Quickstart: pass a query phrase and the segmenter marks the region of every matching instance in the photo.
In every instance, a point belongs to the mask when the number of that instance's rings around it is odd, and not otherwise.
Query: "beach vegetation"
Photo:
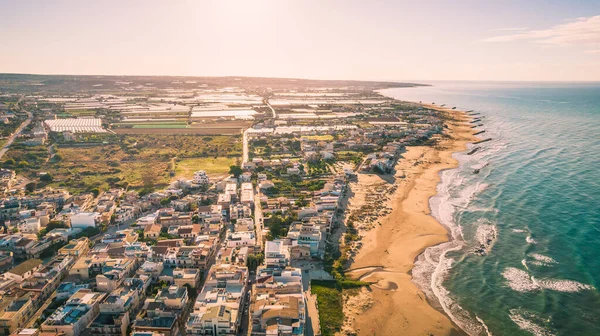
[[[318,304],[319,318],[321,329],[321,334],[325,336],[334,335],[340,331],[344,320],[342,293],[342,289],[336,281],[311,280],[311,293],[316,295]]]

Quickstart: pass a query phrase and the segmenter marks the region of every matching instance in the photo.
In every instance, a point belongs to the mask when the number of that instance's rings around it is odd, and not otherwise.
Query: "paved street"
[[[0,159],[3,159],[2,158],[8,150],[11,145],[21,132],[26,127],[31,123],[33,116],[31,112],[22,110],[28,114],[28,119],[25,120],[19,127],[8,139],[0,151]],[[17,103],[18,104],[20,103],[23,98],[21,97]]]

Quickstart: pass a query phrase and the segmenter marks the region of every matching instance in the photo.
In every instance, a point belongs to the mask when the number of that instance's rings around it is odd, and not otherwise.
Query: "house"
[[[256,241],[255,234],[253,231],[241,231],[239,232],[234,232],[230,234],[228,238],[227,245],[229,247],[250,246],[254,246]]]
[[[246,267],[228,264],[221,264],[212,266],[208,274],[204,285],[198,296],[194,305],[194,310],[190,315],[186,325],[186,335],[206,335],[206,330],[210,330],[213,335],[236,335],[243,315],[241,309],[245,303],[247,290],[248,271]]]
[[[161,289],[157,294],[154,300],[161,302],[168,308],[181,311],[186,307],[188,300],[188,291],[186,287],[182,286],[173,285],[166,288]],[[151,300],[147,300],[146,305],[151,302]]]
[[[108,312],[100,312],[87,328],[88,334],[92,336],[126,336],[127,332],[130,322],[129,312],[112,313]]]
[[[131,274],[135,263],[133,260],[120,258],[116,259],[105,259],[102,266],[101,273],[96,276],[97,290],[103,292],[111,292],[121,284],[127,276]]]
[[[152,213],[138,219],[137,220],[137,225],[144,227],[149,226],[147,225],[155,224],[158,220],[158,214],[156,213]]]
[[[34,295],[30,293],[20,291],[18,293],[11,295],[6,295],[0,298],[0,334],[4,335],[8,335],[14,332],[19,328],[24,326],[32,315],[35,313],[34,299]]]
[[[318,257],[322,257],[324,252],[322,248],[322,240],[324,237],[319,227],[314,225],[310,223],[302,223],[296,222],[291,225],[287,235],[292,241],[296,241],[298,245],[303,245],[309,247],[310,249],[311,256]]]
[[[99,302],[107,295],[104,293],[93,292],[89,290],[81,289],[71,296],[64,305],[55,310],[42,324],[40,329],[44,332],[62,332],[66,336],[74,336],[81,335],[83,331],[96,317],[99,313]]]
[[[162,228],[163,227],[159,224],[150,224],[145,227],[144,232],[144,237],[148,239],[156,239],[160,236]]]
[[[86,237],[81,237],[83,238],[71,240],[68,244],[63,247],[59,249],[58,253],[61,255],[68,255],[78,257],[85,255],[89,252],[90,248],[90,240]]]
[[[28,278],[32,276],[35,271],[39,269],[42,264],[42,260],[36,259],[29,259],[7,271],[3,273],[5,277],[13,280],[18,283],[22,283]]]
[[[192,217],[190,213],[184,212],[173,212],[175,211],[161,215],[158,222],[160,223],[162,227],[176,226],[183,225],[192,225]]]
[[[272,181],[268,180],[263,180],[265,181],[261,181],[258,185],[258,188],[262,191],[268,190],[268,189],[276,187]]]
[[[27,218],[18,225],[18,228],[19,232],[23,233],[34,234],[38,233],[41,228],[40,219],[38,218]]]
[[[183,287],[187,284],[192,288],[196,288],[200,280],[200,274],[201,274],[199,269],[191,268],[175,268],[173,271],[173,276],[174,282],[176,286]]]
[[[72,228],[76,228],[85,229],[91,227],[97,227],[100,217],[99,213],[93,212],[79,212],[71,215],[70,219]]]
[[[201,170],[202,171],[196,171],[194,174],[193,179],[194,183],[201,185],[208,185],[210,182],[210,180],[208,176],[205,171]]]
[[[284,240],[280,239],[278,239],[271,241],[265,241],[265,266],[272,268],[284,268],[288,266],[290,261],[290,254],[289,245],[286,245]]]
[[[63,282],[57,287],[56,292],[56,296],[57,300],[62,301],[67,299],[73,295],[76,292],[81,289],[89,289],[91,285],[87,284],[78,284],[71,282]]]
[[[139,275],[145,275],[149,277],[154,281],[158,281],[158,278],[164,268],[163,262],[159,262],[145,261],[138,269],[136,272]]]
[[[256,280],[253,290],[256,296],[250,307],[253,335],[304,335],[305,315],[305,311],[304,296],[302,288],[302,272],[300,268],[274,269],[263,266],[258,268]]]
[[[123,205],[118,207],[116,211],[114,213],[115,219],[115,223],[123,224],[134,219],[136,215],[140,210],[140,209],[131,205]]]
[[[171,336],[179,336],[179,319],[177,315],[171,312],[165,312],[157,310],[159,311],[148,311],[144,318],[136,318],[132,326],[133,335],[141,335],[146,336],[150,335]]]

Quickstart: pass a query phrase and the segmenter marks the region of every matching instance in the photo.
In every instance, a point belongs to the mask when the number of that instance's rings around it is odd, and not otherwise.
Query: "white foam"
[[[548,279],[537,280],[533,275],[531,275],[526,271],[512,267],[507,267],[502,274],[507,281],[510,288],[516,291],[522,292],[526,292],[544,289],[565,292],[578,292],[584,290],[591,290],[595,287],[572,280]],[[526,260],[524,258],[521,263],[528,269]]]
[[[450,292],[443,287],[443,282],[447,276],[454,260],[447,256],[448,252],[461,250],[465,245],[461,226],[455,223],[454,218],[457,208],[466,208],[477,193],[486,189],[488,185],[484,183],[471,184],[464,182],[468,177],[459,176],[459,169],[452,169],[441,172],[441,180],[437,187],[437,194],[429,200],[432,216],[447,228],[452,238],[450,242],[427,248],[418,258],[412,271],[412,280],[427,296],[435,307],[442,309],[450,318],[453,322],[469,335],[491,335],[483,320],[464,309],[451,297]],[[459,160],[461,168],[466,167],[468,161],[473,158],[457,152],[452,156]],[[452,195],[454,190],[459,191],[457,196]]]
[[[537,261],[546,264],[557,264],[558,262],[552,258],[547,256],[536,253],[532,253],[528,255],[533,258]]]
[[[526,237],[526,242],[530,244],[537,244],[537,242],[530,236],[532,235],[530,235]]]
[[[527,230],[521,229],[512,229],[512,232],[517,233],[522,233],[527,232]]]
[[[512,267],[507,267],[502,274],[503,276],[508,282],[509,287],[516,291],[522,292],[526,292],[535,290],[539,289],[539,287],[531,276],[525,271]]]
[[[552,331],[531,320],[539,320],[536,315],[530,312],[519,309],[511,309],[509,315],[512,321],[520,327],[523,330],[531,333],[536,336],[551,336],[555,335]]]
[[[595,287],[585,284],[571,280],[544,279],[539,281],[539,283],[542,288],[563,292],[578,292],[584,290],[591,290]]]

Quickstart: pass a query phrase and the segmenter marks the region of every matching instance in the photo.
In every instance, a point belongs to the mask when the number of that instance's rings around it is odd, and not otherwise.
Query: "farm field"
[[[240,134],[242,130],[241,128],[210,128],[191,127],[187,128],[118,128],[112,130],[117,134],[128,134],[132,135],[151,134],[162,134],[185,135],[231,135]]]

